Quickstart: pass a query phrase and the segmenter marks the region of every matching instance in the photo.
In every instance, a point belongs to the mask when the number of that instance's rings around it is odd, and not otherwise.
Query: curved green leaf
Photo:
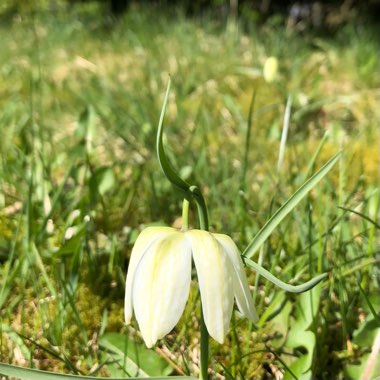
[[[188,194],[190,185],[179,176],[175,171],[171,165],[166,155],[163,145],[163,122],[165,114],[171,82],[170,77],[169,79],[159,121],[157,133],[156,147],[158,159],[160,165],[162,170],[167,178],[171,183],[182,191]]]
[[[309,290],[327,277],[328,276],[327,272],[317,276],[305,283],[300,285],[293,285],[287,284],[280,280],[264,268],[252,260],[245,257],[245,261],[247,265],[255,270],[255,271],[268,280],[285,291],[295,293],[301,293]]]
[[[339,158],[341,153],[339,152],[328,161],[322,168],[304,183],[275,213],[265,224],[253,239],[243,253],[243,256],[250,259],[258,249],[265,241],[278,225],[287,215],[304,197],[332,168]]]
[[[102,377],[84,376],[61,374],[47,371],[43,371],[35,369],[24,368],[7,364],[0,363],[0,374],[12,377],[23,380],[106,380],[125,380],[125,378],[110,378]],[[187,376],[168,376],[166,377],[151,377],[151,379],[162,380],[168,380],[185,379],[196,380],[196,378]],[[131,380],[137,380],[140,378],[128,378]]]
[[[347,208],[341,206],[337,207],[345,211],[350,212],[359,216],[365,220],[369,222],[373,225],[375,226],[375,228],[380,230],[380,224],[376,222],[376,221],[372,219],[368,216],[360,212],[353,209]]]

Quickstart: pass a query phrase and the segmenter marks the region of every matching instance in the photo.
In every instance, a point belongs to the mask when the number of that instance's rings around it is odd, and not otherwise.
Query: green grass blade
[[[340,206],[337,208],[339,208],[348,212],[350,212],[359,216],[369,222],[373,225],[374,225],[376,229],[380,229],[380,224],[379,224],[368,216],[360,212],[349,208],[345,208],[345,207]]]
[[[10,285],[8,289],[7,290],[7,285],[9,274],[11,271],[11,269],[16,249],[16,245],[18,238],[20,230],[21,222],[21,218],[19,218],[17,225],[17,226],[14,239],[13,239],[11,247],[8,261],[8,265],[6,268],[5,274],[2,280],[2,285],[0,291],[0,310],[2,310],[4,302],[7,297],[8,292],[10,289]],[[17,266],[16,269],[17,271]]]
[[[287,215],[304,197],[332,168],[339,158],[341,153],[339,152],[328,161],[322,168],[304,183],[275,213],[265,224],[253,239],[243,253],[246,258],[251,258],[278,225]]]
[[[323,136],[314,154],[309,162],[306,172],[306,177],[308,177],[311,172],[312,172],[314,164],[322,149],[327,139],[330,135],[329,131],[327,130]]]
[[[374,307],[371,302],[370,299],[362,287],[359,281],[358,280],[358,285],[359,289],[365,300],[374,318],[377,322],[377,323],[380,328],[380,318]]]
[[[57,293],[53,285],[53,281],[52,281],[47,272],[47,270],[44,264],[38,249],[35,243],[33,241],[30,245],[30,249],[34,256],[37,267],[39,268],[47,286],[51,294],[55,297],[57,296]]]
[[[69,166],[69,170],[66,173],[64,178],[62,182],[55,193],[52,202],[52,206],[49,212],[44,218],[37,236],[37,241],[41,241],[46,234],[46,226],[47,224],[58,204],[59,199],[60,199],[64,191],[66,185],[69,178],[72,173],[72,170],[74,166],[73,162],[71,162]]]
[[[277,169],[278,173],[281,173],[284,160],[287,137],[289,129],[291,112],[292,100],[292,95],[289,95],[287,100],[284,117],[283,123],[283,127],[281,137],[279,152],[279,155]]]
[[[240,187],[242,191],[246,191],[246,177],[248,166],[248,159],[250,148],[251,135],[254,107],[256,96],[257,91],[256,88],[255,88],[252,94],[249,107],[247,123],[244,148],[243,161],[242,174],[240,182]]]
[[[102,377],[84,376],[61,374],[47,371],[43,371],[34,369],[24,368],[7,364],[0,363],[0,374],[18,379],[25,380],[73,380],[77,379],[92,380],[100,380],[104,379],[113,380],[123,380],[126,378],[110,378]],[[196,380],[194,377],[182,376],[169,376],[165,377],[152,377],[152,379],[161,380],[191,379]],[[140,379],[139,378],[128,378],[134,380]]]

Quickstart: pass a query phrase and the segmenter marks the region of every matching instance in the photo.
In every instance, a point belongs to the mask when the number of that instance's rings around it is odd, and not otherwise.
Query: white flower
[[[214,234],[199,230],[180,231],[169,227],[148,227],[138,237],[132,251],[126,283],[125,304],[125,318],[127,325],[131,321],[133,309],[143,338],[147,346],[151,347],[161,338],[172,330],[182,315],[189,294],[191,278],[191,262],[192,257],[196,267],[201,296],[203,315],[209,335],[222,344],[227,333],[235,298],[240,312],[253,321],[258,319],[248,285],[241,256],[235,244],[230,237],[220,234]]]

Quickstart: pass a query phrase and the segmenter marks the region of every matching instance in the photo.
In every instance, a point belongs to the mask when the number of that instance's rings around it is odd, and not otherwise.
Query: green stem
[[[206,204],[202,194],[197,186],[191,186],[189,189],[193,196],[196,202],[197,206],[199,221],[201,231],[202,230],[209,231],[208,213]]]
[[[190,201],[185,198],[183,201],[182,214],[182,231],[187,231],[189,228],[189,224],[188,220],[189,216],[189,205]]]
[[[202,380],[207,380],[208,378],[208,359],[209,353],[208,355],[209,347],[209,336],[207,328],[204,319],[203,312],[201,309],[201,318],[200,323],[201,321],[200,332],[200,375],[199,379]]]
[[[204,319],[203,312],[201,309],[200,330],[200,349],[201,353],[200,362],[200,380],[208,380],[208,370],[209,348],[209,335]],[[202,194],[199,189],[195,186],[191,186],[189,190],[191,191],[196,202],[199,220],[200,228],[202,230],[209,231],[208,213],[206,204]]]

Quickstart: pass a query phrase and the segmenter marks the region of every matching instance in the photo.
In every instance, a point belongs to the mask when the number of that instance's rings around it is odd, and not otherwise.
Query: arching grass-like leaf
[[[338,160],[340,156],[340,152],[339,152],[334,156],[316,173],[303,184],[274,214],[265,224],[253,239],[243,253],[243,256],[250,259],[278,225],[289,213],[305,196],[332,168]]]
[[[35,369],[24,368],[7,364],[0,363],[0,374],[14,378],[22,380],[100,380],[104,379],[111,380],[124,380],[124,378],[109,378],[103,377],[83,376],[63,374],[56,373],[47,371],[43,371]],[[175,380],[182,379],[197,380],[193,377],[183,376],[167,376],[165,377],[153,377],[150,379],[161,380]],[[140,378],[128,378],[131,380],[136,380]]]
[[[318,276],[317,276],[305,283],[300,285],[292,285],[284,283],[268,271],[261,266],[250,259],[245,259],[245,261],[249,267],[253,268],[255,271],[268,280],[285,291],[295,293],[301,293],[309,290],[327,277],[329,275],[326,273],[324,273]]]
[[[190,185],[181,178],[175,171],[171,165],[166,155],[163,145],[163,123],[170,90],[171,81],[169,76],[169,79],[159,121],[157,134],[156,147],[158,159],[160,165],[165,175],[170,182],[179,189],[185,193],[189,193],[188,192]]]

